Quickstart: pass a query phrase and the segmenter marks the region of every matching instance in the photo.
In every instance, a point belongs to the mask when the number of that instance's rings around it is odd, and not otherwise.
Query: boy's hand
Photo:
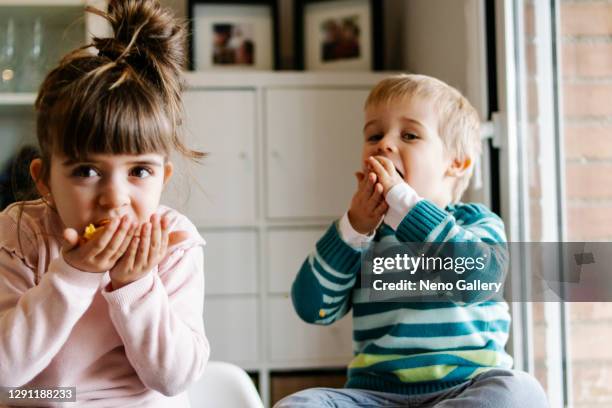
[[[350,208],[348,212],[349,221],[352,227],[358,232],[362,234],[369,234],[377,228],[388,208],[388,206],[382,194],[383,190],[383,186],[377,182],[377,176],[373,173],[369,173],[367,176],[361,172],[355,173],[358,183],[358,188],[352,199]]]
[[[381,184],[383,188],[383,195],[385,196],[391,188],[398,184],[405,182],[399,174],[391,160],[383,156],[370,156],[366,161],[367,167],[376,174],[379,184]]]
[[[162,218],[157,214],[153,214],[149,222],[142,224],[132,238],[125,253],[114,266],[110,271],[111,282],[113,290],[118,289],[126,285],[139,279],[160,263],[162,259],[166,256],[168,247],[184,240],[189,236],[185,231],[177,231],[169,233],[170,218],[167,215]]]
[[[70,266],[83,271],[95,273],[102,273],[113,267],[119,258],[123,255],[127,248],[135,228],[126,216],[112,219],[111,222],[102,229],[97,231],[90,240],[79,246],[79,234],[74,228],[68,228],[64,230],[63,237],[65,241],[62,250],[64,259]]]

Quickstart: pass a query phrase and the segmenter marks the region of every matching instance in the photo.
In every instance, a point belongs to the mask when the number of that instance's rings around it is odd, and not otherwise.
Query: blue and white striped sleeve
[[[351,294],[359,272],[361,260],[361,253],[344,242],[339,235],[336,223],[334,223],[317,243],[315,249],[303,263],[292,286],[291,294],[294,307],[298,315],[306,322],[327,325],[343,317],[351,309]]]

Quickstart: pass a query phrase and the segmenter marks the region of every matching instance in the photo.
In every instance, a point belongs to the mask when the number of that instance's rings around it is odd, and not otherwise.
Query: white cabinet
[[[267,206],[267,215],[272,218],[338,216],[346,209],[356,185],[354,172],[360,169],[360,154],[363,143],[362,129],[363,123],[363,107],[367,94],[367,90],[353,89],[299,89],[273,89],[266,92],[266,123],[267,127],[266,162],[266,171],[268,187]]]
[[[258,333],[260,324],[257,311],[257,299],[252,297],[243,298],[210,298],[205,300],[204,315],[206,334],[211,346],[211,360],[228,361],[251,368],[259,359],[259,340]]]
[[[257,231],[248,230],[218,230],[201,232],[205,237],[207,244],[205,248],[205,289],[206,295],[223,295],[256,294],[258,289],[257,272],[258,256]]]
[[[300,320],[294,310],[290,299],[284,298],[274,298],[270,300],[268,316],[271,322],[276,322],[269,327],[269,339],[267,343],[267,350],[270,360],[274,362],[317,363],[323,366],[334,364],[340,366],[346,365],[352,357],[352,339],[351,332],[352,324],[350,316],[346,316],[333,324],[328,326],[323,326],[308,324]]]
[[[352,354],[352,330],[349,316],[329,326],[318,326],[302,322],[291,305],[290,287],[303,261],[333,220],[345,213],[356,184],[353,173],[359,169],[362,144],[363,105],[369,89],[385,75],[375,74],[286,73],[188,73],[184,98],[186,113],[184,122],[187,146],[210,153],[199,167],[175,156],[176,175],[164,195],[164,202],[182,211],[194,222],[206,239],[205,258],[206,297],[204,311],[206,331],[211,343],[211,359],[231,361],[259,374],[259,382],[264,402],[268,406],[270,372],[324,368],[344,369]]]
[[[198,225],[221,225],[247,223],[252,223],[256,217],[257,206],[255,197],[256,179],[255,135],[256,131],[255,112],[255,92],[246,90],[228,90],[222,91],[193,89],[184,93],[185,114],[184,131],[186,144],[193,149],[203,151],[208,154],[200,167],[175,155],[172,159],[177,162],[177,173],[168,187],[164,196],[164,202],[189,215],[191,220]]]
[[[326,230],[326,228],[316,228],[318,227],[306,228],[276,228],[268,230],[266,254],[269,264],[267,278],[268,293],[285,294],[290,292],[293,281],[306,257],[306,255],[312,251],[316,243]]]

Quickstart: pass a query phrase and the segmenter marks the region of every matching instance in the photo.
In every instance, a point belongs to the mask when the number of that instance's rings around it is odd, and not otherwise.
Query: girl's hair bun
[[[110,0],[107,13],[88,6],[89,11],[104,17],[111,25],[114,35],[110,38],[93,38],[93,44],[99,51],[98,55],[109,59],[120,65],[128,65],[137,73],[140,78],[145,78],[158,87],[162,94],[170,98],[170,103],[180,99],[179,95],[181,90],[181,72],[185,59],[185,24],[174,18],[171,12],[161,7],[157,0]]]

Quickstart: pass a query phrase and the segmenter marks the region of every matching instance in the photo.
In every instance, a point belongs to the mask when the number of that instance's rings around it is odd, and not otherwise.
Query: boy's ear
[[[164,187],[166,186],[168,182],[171,178],[173,174],[174,167],[172,163],[173,162],[167,161],[164,165],[164,179],[163,183]]]
[[[47,196],[50,192],[50,188],[47,185],[42,179],[41,176],[43,165],[41,158],[35,158],[30,164],[30,174],[36,186],[38,193],[43,197]]]
[[[463,175],[470,167],[472,163],[472,158],[466,157],[462,160],[456,158],[452,160],[447,170],[447,175],[453,177],[459,177]]]

